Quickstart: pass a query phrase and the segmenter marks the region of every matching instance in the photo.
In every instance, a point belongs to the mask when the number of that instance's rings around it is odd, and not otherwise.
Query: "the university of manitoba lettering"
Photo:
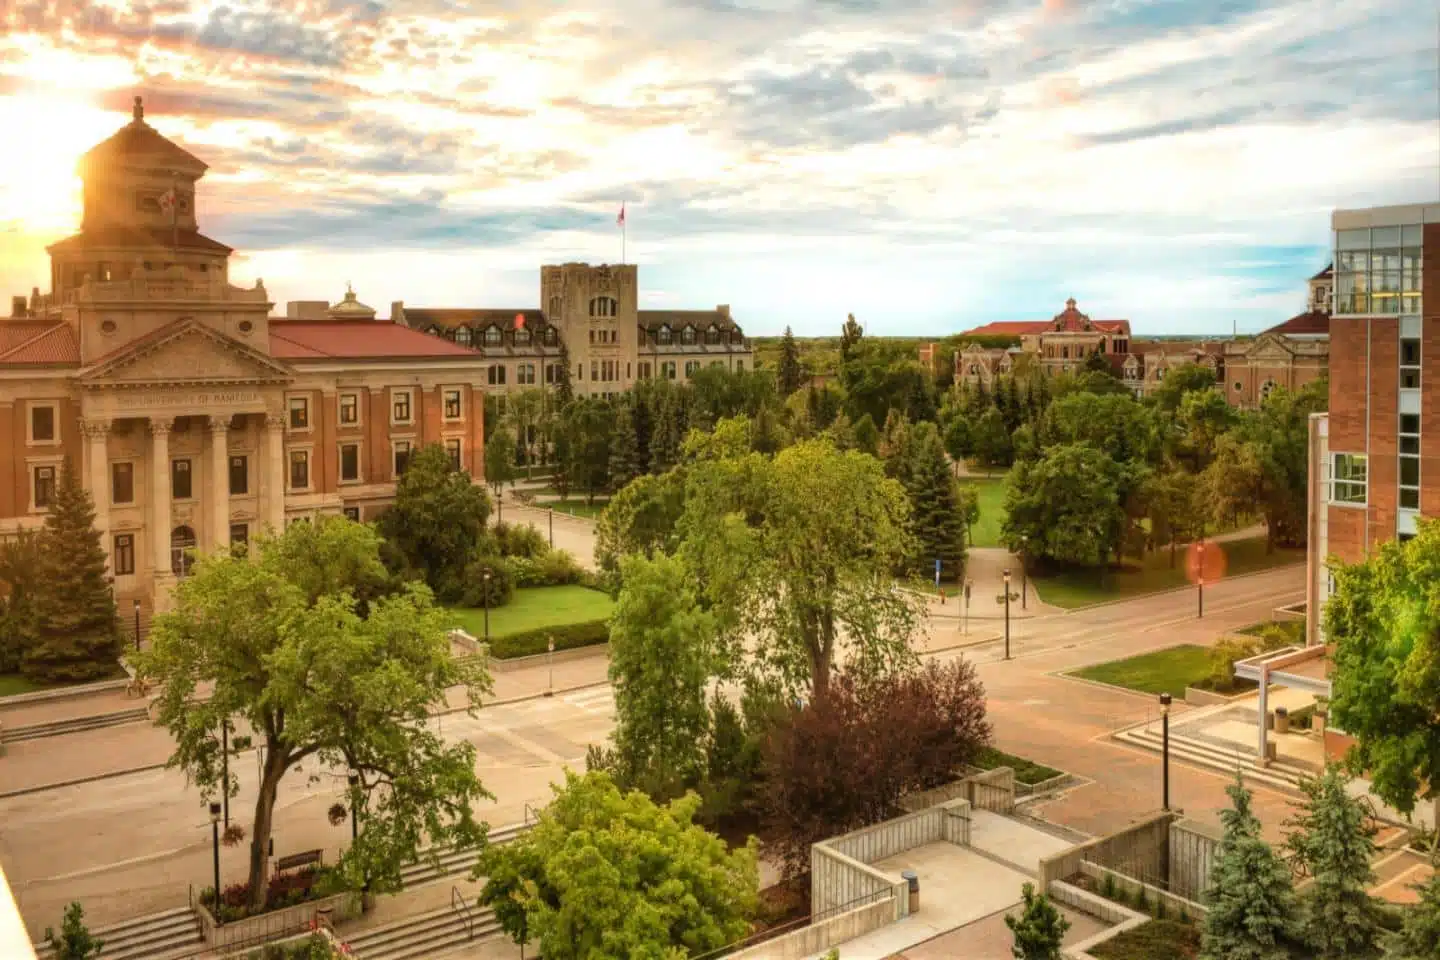
[[[711,311],[638,311],[636,267],[575,264],[542,268],[540,309],[407,309],[397,301],[384,319],[349,290],[339,302],[293,302],[277,317],[261,280],[247,288],[229,283],[230,248],[199,233],[193,198],[207,165],[148,125],[137,97],[132,121],[82,157],[83,215],[80,232],[51,246],[50,293],[13,298],[10,318],[0,320],[0,537],[41,526],[66,462],[90,492],[118,597],[162,604],[197,550],[212,550],[320,513],[371,519],[393,499],[396,477],[419,446],[441,444],[457,466],[481,482],[486,393],[554,386],[562,343],[570,356],[572,387],[579,394],[620,392],[646,376],[686,379],[704,364],[742,370],[750,361],[749,345],[724,307]]]

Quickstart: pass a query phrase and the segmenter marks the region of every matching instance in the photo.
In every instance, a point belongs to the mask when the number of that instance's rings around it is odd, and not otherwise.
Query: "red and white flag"
[[[618,227],[624,228],[626,224],[626,215],[624,202],[622,202],[622,206],[616,221]]]
[[[172,187],[160,196],[159,201],[160,209],[165,212],[170,212],[174,209],[176,200],[176,190]]]

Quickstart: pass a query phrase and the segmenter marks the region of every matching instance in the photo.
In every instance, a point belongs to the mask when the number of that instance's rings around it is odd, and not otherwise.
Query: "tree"
[[[622,563],[623,586],[610,625],[610,675],[616,704],[615,751],[620,782],[637,787],[656,799],[677,796],[698,781],[703,771],[705,739],[709,728],[706,685],[717,671],[716,626],[714,615],[700,609],[689,573],[678,559],[660,554],[652,560],[641,556],[626,557]]]
[[[787,325],[782,338],[781,350],[777,375],[777,385],[782,395],[788,397],[800,388],[803,375],[798,349],[790,326]]]
[[[1201,960],[1290,960],[1287,942],[1294,928],[1295,898],[1290,869],[1261,838],[1261,824],[1250,809],[1251,795],[1237,776],[1236,782],[1226,788],[1233,807],[1220,813],[1224,831],[1213,860],[1210,882],[1203,899],[1209,909],[1203,924]]]
[[[811,844],[897,815],[900,798],[908,791],[926,789],[953,780],[957,771],[991,740],[983,689],[970,662],[958,658],[943,665],[933,661],[920,670],[865,682],[843,673],[820,695],[799,707],[791,706],[776,722],[763,747],[758,805],[768,849],[781,859],[789,876],[796,876],[808,871]]]
[[[285,775],[310,757],[322,769],[359,775],[356,800],[363,798],[362,833],[336,866],[350,885],[379,893],[400,888],[399,866],[416,858],[422,835],[437,849],[470,847],[482,841],[485,829],[473,819],[472,806],[488,796],[474,774],[475,748],[468,740],[446,745],[430,722],[431,710],[444,703],[447,688],[461,685],[472,708],[490,684],[484,667],[451,657],[447,619],[423,584],[409,583],[401,593],[377,599],[361,617],[349,581],[384,576],[378,535],[371,527],[337,518],[320,518],[254,542],[246,555],[224,551],[202,558],[175,590],[172,610],[155,617],[149,650],[138,656],[140,674],[159,682],[158,721],[176,741],[169,765],[183,770],[207,800],[222,790],[221,728],[250,730],[263,750],[251,835],[249,883],[251,909],[260,909],[265,901],[267,856],[278,789]]]
[[[1397,810],[1409,815],[1419,799],[1433,799],[1440,809],[1440,716],[1434,706],[1440,702],[1440,522],[1421,519],[1418,535],[1407,542],[1389,541],[1375,547],[1363,563],[1330,566],[1335,585],[1323,614],[1327,640],[1335,645],[1331,708],[1334,725],[1356,739],[1349,758],[1353,771],[1365,771],[1375,795]]]
[[[1151,463],[1157,461],[1159,452],[1149,410],[1127,393],[1101,395],[1085,392],[1065,394],[1051,403],[1041,423],[1039,432],[1042,447],[1078,443],[1087,443],[1104,452],[1117,462]]]
[[[555,402],[555,410],[562,410],[572,402],[574,395],[571,374],[570,354],[563,339],[560,344],[556,366],[557,376],[554,386]]]
[[[83,908],[79,902],[72,902],[65,909],[60,937],[55,936],[53,928],[47,927],[45,931],[45,943],[52,948],[54,960],[88,960],[101,955],[105,941],[94,939],[83,922]]]
[[[1285,844],[1296,865],[1314,881],[1299,896],[1301,925],[1304,938],[1318,960],[1346,960],[1375,956],[1382,920],[1380,908],[1368,892],[1376,877],[1369,863],[1376,851],[1373,828],[1364,803],[1346,792],[1347,781],[1337,764],[1329,764],[1320,776],[1300,781],[1305,798],[1300,809],[1285,824],[1292,829]]]
[[[1093,350],[1087,357],[1083,369],[1088,372],[1099,373],[1113,378],[1115,376],[1113,368],[1106,354]]]
[[[569,404],[562,413],[561,430],[567,435],[569,462],[568,472],[570,481],[586,495],[587,503],[592,503],[596,494],[607,487],[612,433],[615,421],[613,411],[603,399],[591,397],[583,397]]]
[[[20,531],[16,538],[0,542],[0,673],[11,673],[19,670],[25,655],[35,641],[37,626],[38,577],[41,558],[41,539],[30,531]]]
[[[692,822],[700,801],[692,794],[662,806],[638,791],[622,793],[607,774],[593,771],[582,778],[567,771],[565,782],[533,828],[510,843],[485,849],[474,875],[488,877],[478,900],[493,909],[503,929],[515,939],[536,941],[546,960],[678,960],[716,950],[745,936],[758,899],[755,846],[729,850],[725,842]]]
[[[21,669],[28,676],[49,682],[75,682],[102,678],[114,671],[122,643],[111,581],[106,572],[107,558],[94,522],[95,516],[91,498],[66,460],[40,535],[35,601],[35,636],[22,658]]]
[[[1071,924],[1050,901],[1045,893],[1036,894],[1033,883],[1025,882],[1022,888],[1024,904],[1020,915],[1006,915],[1005,922],[1015,938],[1011,953],[1016,960],[1061,960],[1064,937]]]
[[[1150,543],[1153,547],[1170,546],[1170,567],[1176,565],[1176,551],[1179,543],[1193,541],[1203,530],[1204,511],[1199,483],[1195,475],[1178,468],[1149,474],[1141,485],[1139,493],[1149,524]]]
[[[615,427],[611,439],[607,472],[611,489],[618,492],[643,472],[632,407],[627,403],[620,406],[615,412]]]
[[[872,417],[866,413],[854,421],[851,433],[854,441],[853,449],[874,456],[878,455],[880,440],[880,434]]]
[[[942,579],[958,579],[963,577],[966,559],[965,539],[966,515],[957,482],[950,468],[935,424],[921,421],[912,428],[909,435],[907,458],[909,462],[903,480],[910,499],[911,527],[916,543],[914,570],[928,576],[938,560]]]
[[[508,482],[513,482],[516,476],[516,441],[507,428],[501,427],[488,439],[484,449],[485,478],[492,488],[497,498],[501,495],[503,485]]]
[[[671,391],[659,394],[658,406],[654,418],[654,426],[649,449],[649,471],[655,474],[663,473],[678,463],[684,436],[684,425],[678,399]]]
[[[970,442],[972,453],[983,465],[993,467],[1009,465],[1011,458],[1011,440],[1002,415],[992,403],[972,426]]]
[[[909,642],[921,615],[917,599],[896,586],[892,574],[912,553],[907,496],[901,484],[885,477],[880,462],[862,453],[837,451],[823,438],[789,446],[771,459],[758,454],[693,463],[688,478],[680,548],[732,642],[752,641],[748,667],[774,677],[791,693],[808,687],[816,696],[823,692],[843,642],[852,668],[870,676],[901,668],[914,660]]]
[[[1191,392],[1210,390],[1216,386],[1216,375],[1214,369],[1200,364],[1187,363],[1167,370],[1164,378],[1156,388],[1149,394],[1148,399],[1157,408],[1172,413],[1178,410],[1185,396]]]
[[[1063,564],[1096,566],[1120,554],[1130,522],[1126,501],[1143,480],[1131,466],[1119,464],[1103,452],[1086,443],[1052,446],[1039,461],[1018,463],[1008,476],[1006,490],[1006,517],[1002,526],[1002,539],[1012,552],[1024,548],[1028,556],[1050,559]]]
[[[1225,400],[1218,390],[1211,388],[1185,394],[1175,415],[1169,438],[1170,455],[1184,464],[1194,475],[1203,472],[1213,459],[1218,439],[1233,428],[1236,418],[1234,409]]]
[[[973,453],[972,433],[969,420],[962,412],[955,410],[943,423],[943,438],[946,451],[957,466]]]
[[[853,313],[849,313],[842,329],[840,351],[840,358],[842,363],[848,360],[853,349],[861,340],[863,336],[863,329],[856,320]]]
[[[1419,900],[1403,913],[1401,928],[1386,938],[1384,960],[1440,960],[1440,872],[1435,872],[1425,883],[1412,886],[1419,896]]]
[[[491,504],[484,490],[473,483],[469,475],[455,468],[443,447],[432,443],[413,455],[397,483],[395,500],[378,521],[391,568],[420,576],[443,601],[454,601],[460,588],[463,571],[484,537]]]

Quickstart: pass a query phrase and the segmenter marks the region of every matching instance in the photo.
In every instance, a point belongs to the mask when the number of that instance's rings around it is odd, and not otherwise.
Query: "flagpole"
[[[172,220],[172,254],[177,264],[179,262],[178,249],[178,174],[172,170],[171,206]]]

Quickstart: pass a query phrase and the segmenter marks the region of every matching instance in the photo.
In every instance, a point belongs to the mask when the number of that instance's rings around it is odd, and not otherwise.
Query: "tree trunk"
[[[273,823],[273,811],[277,796],[278,785],[288,766],[288,757],[282,745],[270,740],[266,747],[266,757],[256,802],[250,854],[249,883],[249,906],[252,911],[257,911],[264,906],[266,890],[266,877],[267,855]]]

